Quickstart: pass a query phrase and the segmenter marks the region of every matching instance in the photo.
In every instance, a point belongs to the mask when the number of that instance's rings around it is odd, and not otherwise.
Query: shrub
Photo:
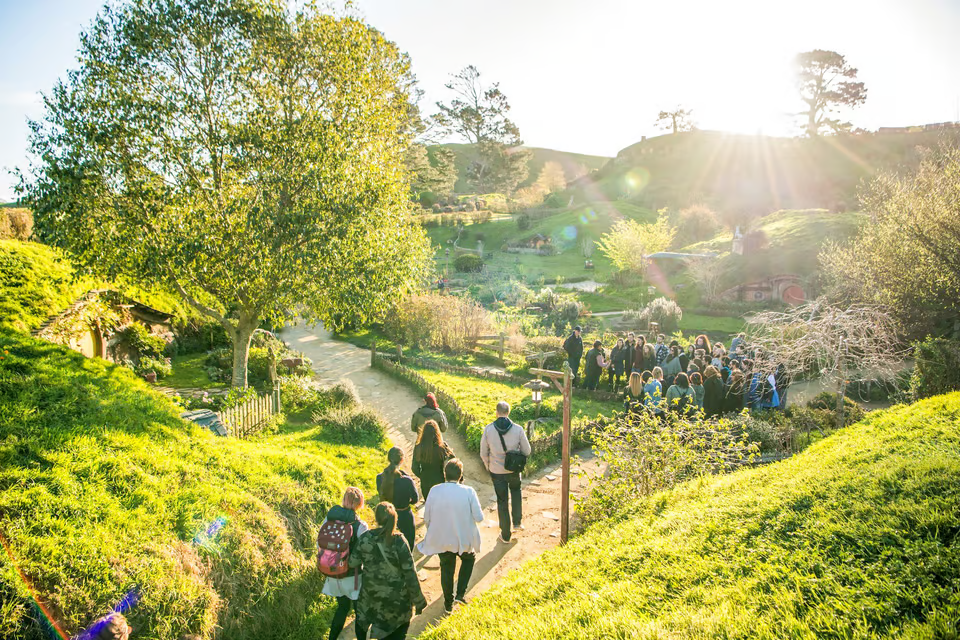
[[[386,426],[382,416],[370,409],[361,409],[341,405],[332,407],[321,412],[316,412],[313,417],[315,421],[322,425],[324,436],[349,445],[378,446],[386,440]]]
[[[331,405],[347,408],[355,408],[361,405],[360,397],[355,385],[350,379],[344,378],[326,390],[325,394]]]
[[[525,214],[520,214],[517,218],[517,226],[520,231],[526,231],[530,229],[532,223],[529,215]]]
[[[233,343],[221,324],[212,320],[200,320],[188,322],[177,329],[177,336],[174,348],[177,354],[201,353],[220,347],[229,346]]]
[[[281,403],[285,412],[290,413],[298,413],[307,409],[317,410],[325,400],[320,388],[315,380],[306,376],[282,376],[279,378]]]
[[[158,336],[151,334],[145,326],[139,323],[135,322],[124,328],[122,339],[133,352],[137,355],[138,359],[148,358],[155,359],[159,359],[163,357],[166,350],[166,342]]]
[[[751,460],[760,451],[755,443],[750,442],[749,435],[726,418],[713,422],[685,419],[671,411],[662,419],[647,412],[617,414],[608,424],[599,425],[594,437],[595,448],[608,467],[602,477],[592,478],[588,495],[577,503],[577,512],[586,524],[601,521],[636,499],[674,486],[684,480],[733,470],[738,465]]]
[[[136,373],[141,376],[152,371],[156,373],[157,379],[162,379],[172,374],[173,370],[172,365],[164,358],[142,357],[135,369]]]
[[[419,202],[422,208],[426,209],[430,209],[437,206],[438,196],[434,193],[429,191],[425,191],[420,194],[419,198]]]
[[[32,235],[34,223],[32,212],[28,209],[22,208],[0,208],[0,238],[8,238],[23,241],[27,241]]]
[[[911,394],[916,400],[937,395],[960,389],[960,341],[928,337],[926,340],[915,345],[915,357],[916,363],[910,381],[910,388]]]
[[[473,212],[477,209],[473,202],[469,202],[464,203],[463,206],[463,210],[467,212]]]
[[[833,416],[833,428],[837,427],[835,420],[835,415],[837,403],[837,394],[833,392],[825,391],[816,395],[807,403],[807,407],[811,409],[829,411]],[[862,420],[865,415],[865,412],[860,405],[848,397],[844,397],[844,423],[848,425]]]
[[[490,313],[472,299],[431,293],[410,296],[392,309],[384,324],[388,337],[400,344],[417,348],[428,346],[440,348],[448,352],[461,352],[476,343],[478,337],[488,332],[491,326]]]
[[[714,237],[721,226],[715,212],[705,205],[699,204],[679,210],[676,241],[681,247]]]
[[[659,323],[661,332],[666,333],[673,333],[679,329],[679,323],[682,317],[682,311],[679,305],[674,301],[664,297],[660,297],[651,301],[639,314],[640,322],[644,324],[655,322]]]
[[[456,271],[462,273],[469,273],[480,272],[484,266],[483,259],[479,256],[469,253],[465,253],[456,257],[454,261],[454,266]]]

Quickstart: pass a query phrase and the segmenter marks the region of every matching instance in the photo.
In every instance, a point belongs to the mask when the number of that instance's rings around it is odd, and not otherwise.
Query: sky
[[[698,128],[770,135],[797,135],[798,100],[790,61],[797,53],[819,48],[837,51],[846,56],[868,88],[867,104],[843,116],[864,129],[960,120],[960,11],[960,0],[681,0],[671,2],[639,0],[355,0],[353,9],[410,55],[423,95],[421,111],[432,114],[436,101],[450,98],[443,86],[451,75],[470,63],[479,68],[482,82],[498,82],[512,105],[511,115],[527,145],[609,156],[645,137],[661,134],[654,123],[661,109],[691,108]],[[27,119],[42,117],[41,95],[75,66],[79,37],[103,4],[103,0],[0,0],[0,21],[4,45],[0,63],[0,202],[14,199],[12,168],[27,166]]]

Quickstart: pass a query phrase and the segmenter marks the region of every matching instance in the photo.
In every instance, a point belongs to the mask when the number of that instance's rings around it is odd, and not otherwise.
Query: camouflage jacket
[[[377,528],[361,535],[349,559],[349,567],[354,568],[362,565],[363,577],[359,598],[356,604],[357,618],[369,624],[373,624],[387,631],[391,631],[411,620],[413,606],[426,606],[426,601],[421,589],[411,553],[399,531],[386,544],[381,541],[381,529]]]

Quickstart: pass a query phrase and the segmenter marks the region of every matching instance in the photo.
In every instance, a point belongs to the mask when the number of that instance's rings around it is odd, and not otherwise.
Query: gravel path
[[[451,429],[443,437],[464,463],[465,481],[476,489],[487,516],[480,526],[482,546],[476,562],[468,597],[472,598],[488,588],[508,571],[559,543],[560,476],[556,464],[524,480],[524,530],[514,535],[515,542],[508,545],[497,543],[498,532],[496,502],[490,478],[477,454],[469,450],[460,434]],[[370,352],[350,344],[333,340],[328,332],[319,326],[311,327],[301,323],[283,330],[283,338],[295,349],[301,351],[313,361],[313,368],[319,380],[331,384],[345,378],[354,382],[364,404],[378,409],[391,426],[387,432],[393,443],[406,451],[408,462],[416,439],[409,426],[411,414],[422,404],[422,399],[410,387],[370,367]],[[423,614],[414,618],[407,637],[415,637],[444,615],[438,558],[432,556],[416,560],[422,588],[429,604]],[[584,482],[574,468],[571,479],[571,492],[577,494]],[[418,541],[425,534],[424,524],[417,515]],[[352,626],[343,632],[341,638],[353,638]],[[595,461],[589,459],[583,466],[595,469]]]

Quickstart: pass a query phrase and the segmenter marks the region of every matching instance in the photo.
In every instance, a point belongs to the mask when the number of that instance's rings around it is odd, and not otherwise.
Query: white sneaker
[[[516,540],[512,538],[509,540],[504,540],[501,533],[501,535],[498,535],[498,541],[499,543],[508,544],[512,544],[517,541]]]
[[[520,525],[514,525],[512,531],[513,529],[513,532],[521,531],[525,530],[525,526],[522,524],[518,524]]]

